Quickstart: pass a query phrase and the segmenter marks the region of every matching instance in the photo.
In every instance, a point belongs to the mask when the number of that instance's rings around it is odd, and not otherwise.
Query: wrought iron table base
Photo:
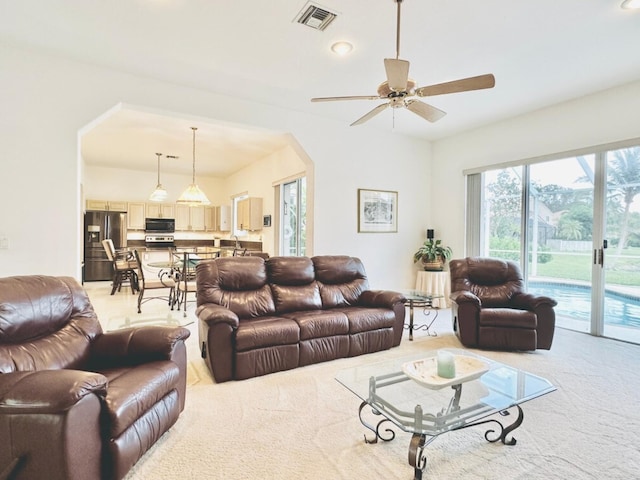
[[[409,312],[409,324],[404,326],[409,330],[409,340],[413,342],[413,334],[414,330],[425,330],[428,336],[437,336],[436,332],[430,330],[438,315],[438,310],[433,306],[431,301],[408,300]],[[414,308],[416,307],[423,308],[423,313],[428,317],[433,311],[433,317],[428,324],[414,325]]]
[[[454,428],[449,431],[454,431],[485,424],[494,423],[499,427],[499,431],[492,429],[486,430],[484,436],[487,441],[493,443],[499,441],[506,445],[515,446],[517,442],[513,436],[506,438],[523,423],[524,416],[523,411],[518,404],[511,408],[517,408],[518,416],[511,424],[504,426],[501,422],[494,418],[487,419],[467,424]],[[427,460],[425,448],[438,437],[424,434],[414,433],[409,444],[408,461],[409,465],[414,467],[414,480],[421,480],[423,472],[426,470]],[[384,417],[374,425],[367,422],[363,419],[362,412],[365,406],[369,406],[375,415],[384,415],[366,402],[362,402],[359,408],[358,414],[361,422],[366,428],[372,431],[375,435],[372,439],[368,439],[365,433],[364,438],[366,443],[377,443],[379,439],[386,442],[395,439],[395,432],[389,427],[382,429],[383,423],[392,421]],[[508,410],[503,410],[497,413],[505,418],[511,414]]]

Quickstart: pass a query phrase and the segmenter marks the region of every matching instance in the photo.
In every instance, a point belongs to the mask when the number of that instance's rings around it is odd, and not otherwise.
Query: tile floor
[[[156,299],[148,301],[142,305],[140,314],[137,313],[137,306],[138,294],[133,295],[128,287],[124,286],[121,291],[111,295],[111,282],[85,282],[84,287],[90,298],[94,308],[103,327],[107,331],[131,326],[148,325],[186,325],[196,323],[195,302],[187,302],[187,316],[185,317],[183,311],[171,310],[165,300]],[[166,293],[163,291],[148,292],[145,297]]]

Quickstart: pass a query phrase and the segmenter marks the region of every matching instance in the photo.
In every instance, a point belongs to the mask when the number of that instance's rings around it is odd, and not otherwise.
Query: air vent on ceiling
[[[310,2],[305,5],[295,20],[299,23],[321,31],[324,31],[337,16],[337,14],[329,11]]]

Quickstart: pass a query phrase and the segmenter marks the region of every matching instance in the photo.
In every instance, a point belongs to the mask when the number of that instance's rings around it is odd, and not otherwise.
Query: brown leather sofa
[[[15,480],[68,480],[121,479],[147,450],[175,423],[184,407],[186,384],[186,350],[184,342],[191,332],[181,327],[142,327],[103,333],[87,294],[74,279],[67,277],[33,276],[17,276],[0,279],[0,478]]]
[[[519,266],[514,262],[493,258],[469,257],[450,261],[452,315],[455,330],[461,341],[467,347],[508,350],[521,350],[550,349],[554,334],[556,301],[546,296],[538,296],[524,292],[524,282]]]
[[[196,268],[197,295],[200,341],[203,357],[217,382],[245,379],[310,364],[384,350],[400,344],[405,316],[404,295],[395,292],[369,290],[367,277],[360,259],[347,256],[317,256],[312,258],[304,257],[272,257],[266,260],[256,257],[221,258],[201,262]]]

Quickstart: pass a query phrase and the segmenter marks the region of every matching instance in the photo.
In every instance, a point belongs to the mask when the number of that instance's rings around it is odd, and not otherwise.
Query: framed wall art
[[[363,233],[380,233],[397,232],[397,213],[398,193],[394,191],[373,190],[365,189],[358,189],[358,232]]]

